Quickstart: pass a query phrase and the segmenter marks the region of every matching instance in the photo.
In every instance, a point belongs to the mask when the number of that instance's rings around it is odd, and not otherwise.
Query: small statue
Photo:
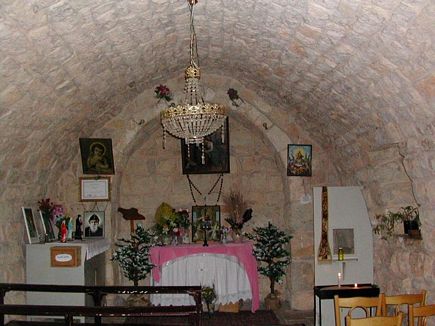
[[[74,238],[77,240],[82,240],[83,238],[82,224],[83,224],[81,215],[78,215],[76,221],[75,229],[75,233]]]
[[[67,239],[67,233],[68,231],[65,220],[63,220],[61,226],[61,242],[65,243]]]
[[[67,228],[68,232],[67,230],[67,238],[68,240],[72,240],[73,239],[72,235],[73,231],[73,221],[72,217],[69,217],[68,219]]]

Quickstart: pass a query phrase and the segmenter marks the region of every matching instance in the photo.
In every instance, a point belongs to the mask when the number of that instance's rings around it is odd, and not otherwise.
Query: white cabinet
[[[110,245],[109,241],[105,239],[97,239],[99,240],[79,241],[73,241],[65,243],[61,243],[57,242],[41,244],[32,244],[26,245],[26,283],[31,284],[79,285],[105,285],[105,256],[104,252],[109,249]],[[92,298],[86,294],[78,293],[71,294],[43,292],[27,292],[26,299],[27,304],[56,305],[92,305]],[[81,254],[79,267],[51,267],[51,248],[60,246],[79,246]]]

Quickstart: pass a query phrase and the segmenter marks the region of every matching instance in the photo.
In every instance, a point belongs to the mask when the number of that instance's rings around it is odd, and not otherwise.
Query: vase
[[[269,293],[265,298],[265,304],[266,310],[277,310],[281,307],[281,303],[280,299],[278,295]]]
[[[241,232],[240,231],[234,232],[233,230],[231,237],[232,235],[233,240],[235,243],[239,243],[243,242],[243,236]]]

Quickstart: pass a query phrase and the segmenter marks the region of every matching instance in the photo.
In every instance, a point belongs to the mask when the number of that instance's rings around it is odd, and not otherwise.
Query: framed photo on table
[[[54,230],[52,224],[50,220],[50,216],[42,213],[42,211],[39,211],[40,218],[41,220],[41,224],[43,228],[43,231],[46,236],[48,241],[52,241],[56,240],[56,236],[54,232]]]
[[[110,201],[110,177],[80,177],[80,201]]]
[[[84,237],[87,238],[103,238],[104,236],[105,216],[105,212],[103,211],[87,211],[85,212],[84,213]]]
[[[32,208],[24,207],[22,207],[22,211],[24,219],[27,234],[29,243],[31,244],[35,243],[39,243],[39,239],[38,230],[37,230]]]
[[[216,205],[217,206],[192,206],[192,242],[204,241],[204,232],[207,232],[207,240],[212,241],[220,241],[220,229],[221,225],[220,218],[220,206]],[[204,225],[206,225],[208,229],[204,230]]]

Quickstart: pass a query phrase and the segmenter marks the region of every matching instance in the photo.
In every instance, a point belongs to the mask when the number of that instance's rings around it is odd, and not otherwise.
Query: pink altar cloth
[[[161,272],[161,266],[167,262],[180,257],[204,253],[228,255],[235,256],[244,268],[246,272],[251,287],[252,297],[252,305],[251,309],[254,313],[259,307],[259,292],[257,268],[257,262],[252,252],[253,246],[252,242],[245,242],[241,243],[217,244],[211,244],[207,247],[202,246],[202,244],[194,244],[173,246],[153,247],[150,250],[150,255],[151,261],[155,266],[152,271],[152,277],[156,282],[160,282]]]

